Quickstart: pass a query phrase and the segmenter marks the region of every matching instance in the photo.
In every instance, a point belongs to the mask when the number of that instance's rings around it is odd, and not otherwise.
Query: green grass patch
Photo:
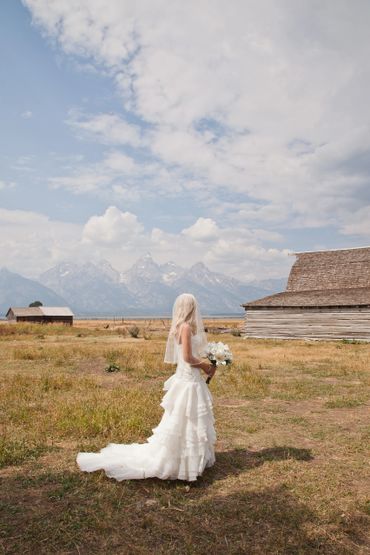
[[[38,459],[37,458],[41,455],[51,449],[50,447],[43,443],[36,442],[27,438],[17,439],[3,435],[0,439],[0,468],[12,465],[18,465],[26,461]]]
[[[154,426],[162,411],[159,405],[159,398],[157,392],[144,390],[140,388],[125,389],[121,387],[109,392],[103,391],[98,395],[94,395],[82,400],[75,400],[58,406],[53,419],[52,429],[61,437],[86,438],[94,437],[109,438],[116,438],[117,442],[131,441],[150,432],[150,425]]]
[[[224,367],[220,367],[220,370],[217,370],[212,382],[212,391],[214,390],[217,395],[231,397],[236,396],[245,399],[257,399],[267,396],[269,392],[270,379],[261,373],[252,369],[248,363],[243,363],[239,364],[234,364]]]
[[[354,408],[365,404],[366,401],[360,398],[357,398],[342,396],[331,399],[325,403],[325,407],[334,409],[337,408]]]
[[[335,392],[335,388],[332,384],[322,383],[314,381],[310,381],[303,379],[295,379],[282,383],[280,382],[276,384],[272,392],[272,397],[277,399],[286,400],[304,400],[318,398],[332,394]]]

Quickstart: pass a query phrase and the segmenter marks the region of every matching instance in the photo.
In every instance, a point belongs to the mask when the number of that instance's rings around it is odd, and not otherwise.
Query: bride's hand
[[[210,364],[208,365],[208,369],[206,370],[205,371],[208,377],[212,378],[216,371],[216,365]]]
[[[201,369],[208,375],[210,375],[210,372],[213,367],[214,366],[207,361],[203,361],[196,366]]]

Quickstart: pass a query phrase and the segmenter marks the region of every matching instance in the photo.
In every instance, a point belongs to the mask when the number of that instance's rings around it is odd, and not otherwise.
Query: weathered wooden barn
[[[9,322],[21,322],[44,323],[60,323],[69,325],[73,325],[73,312],[67,307],[55,307],[39,306],[37,307],[10,307],[7,312],[6,316]]]
[[[285,291],[241,305],[246,309],[245,320],[242,334],[246,337],[277,338],[353,339],[361,339],[370,340],[370,246],[360,248],[294,253],[297,258],[291,270]]]

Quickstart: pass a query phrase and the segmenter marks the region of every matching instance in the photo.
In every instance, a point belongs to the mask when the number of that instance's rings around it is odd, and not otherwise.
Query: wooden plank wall
[[[293,308],[285,309],[278,308],[274,309],[247,310],[244,325],[242,329],[242,335],[246,337],[267,338],[301,338],[324,339],[363,339],[370,340],[370,308],[364,308],[308,309]]]

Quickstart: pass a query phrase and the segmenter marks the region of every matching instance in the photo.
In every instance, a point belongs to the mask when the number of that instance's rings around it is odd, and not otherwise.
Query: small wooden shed
[[[246,337],[275,338],[354,339],[370,340],[370,247],[294,253],[297,258],[291,270],[285,291],[241,305],[246,309],[245,322],[242,333]]]
[[[9,322],[21,322],[44,323],[61,323],[69,325],[73,325],[73,312],[67,307],[55,307],[39,306],[37,307],[10,307],[7,312],[6,316]]]

